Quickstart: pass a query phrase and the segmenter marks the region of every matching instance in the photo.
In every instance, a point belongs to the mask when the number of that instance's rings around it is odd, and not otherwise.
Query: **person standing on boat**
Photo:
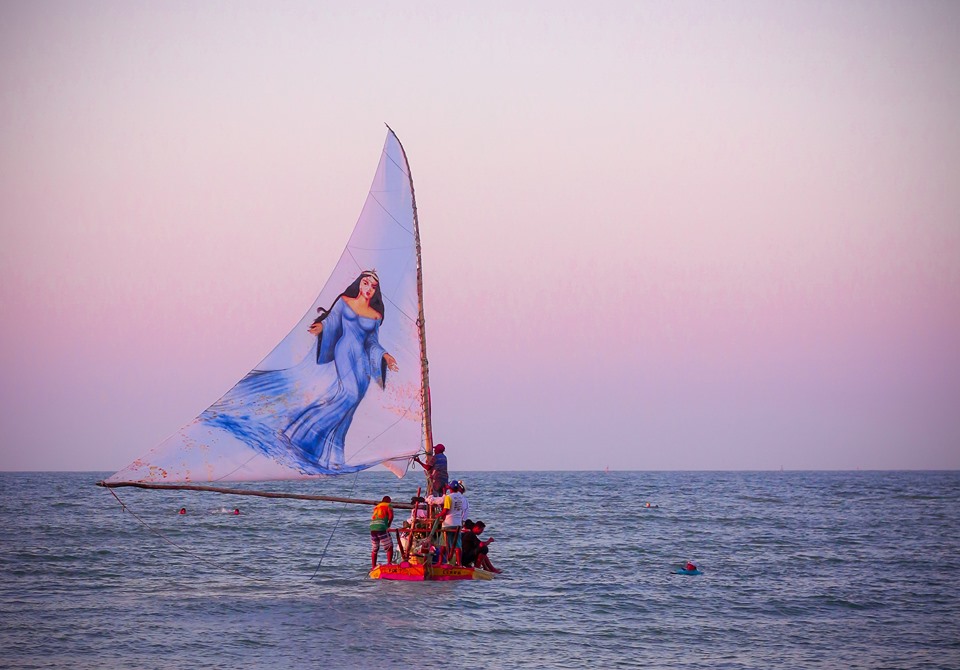
[[[465,494],[466,488],[462,479],[460,480],[455,480],[454,484],[456,484],[456,490],[461,494],[462,502],[462,508],[461,515],[462,519],[467,519],[469,515],[469,508],[470,510],[469,502]]]
[[[464,519],[464,508],[465,498],[459,489],[459,482],[454,481],[445,487],[446,493],[443,497],[433,496],[427,498],[428,503],[442,505],[440,512],[443,516],[441,531],[443,535],[443,548],[441,556],[442,563],[448,561],[454,549],[454,540]]]
[[[420,460],[418,456],[413,459],[427,471],[429,494],[436,496],[440,496],[444,494],[444,490],[448,482],[448,471],[447,458],[445,454],[445,446],[442,444],[436,444],[433,450],[433,453],[427,456],[425,462]]]
[[[426,503],[440,506],[440,512],[443,516],[442,529],[455,529],[459,527],[466,516],[467,502],[460,487],[460,482],[455,480],[444,487],[444,496],[427,496]]]
[[[376,568],[379,549],[382,544],[386,551],[387,564],[393,564],[393,544],[389,532],[394,516],[390,496],[384,496],[381,502],[374,507],[370,524],[370,530],[372,550],[371,555],[372,568]]]
[[[462,547],[461,536],[468,523],[472,529],[473,522],[468,519],[469,511],[469,502],[465,495],[465,486],[462,480],[454,480],[450,485],[451,492],[459,492],[462,502],[461,517],[464,521],[461,524],[460,531],[452,533],[451,544],[452,553],[456,556],[456,564],[461,564]]]

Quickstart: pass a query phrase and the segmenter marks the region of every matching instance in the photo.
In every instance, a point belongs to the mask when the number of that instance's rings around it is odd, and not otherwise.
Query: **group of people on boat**
[[[492,572],[502,572],[490,563],[488,546],[495,538],[479,539],[485,528],[484,521],[473,521],[468,517],[469,503],[466,497],[466,486],[462,480],[449,481],[445,446],[439,443],[424,461],[414,458],[427,472],[429,496],[412,496],[410,503],[412,507],[410,515],[395,532],[399,542],[403,562],[427,561],[437,564],[479,568]],[[380,548],[385,548],[388,565],[393,563],[394,547],[390,533],[394,515],[391,496],[385,496],[374,507],[370,522],[371,544],[371,567],[375,569]]]

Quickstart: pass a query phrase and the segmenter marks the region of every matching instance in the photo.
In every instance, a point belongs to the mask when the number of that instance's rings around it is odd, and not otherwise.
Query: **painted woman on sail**
[[[378,334],[384,318],[384,307],[376,270],[366,270],[358,277],[310,327],[309,332],[317,336],[317,344],[297,366],[279,370],[254,370],[200,416],[201,421],[227,430],[247,444],[308,474],[343,472],[345,439],[355,413],[373,378],[381,388],[385,387],[387,370],[398,372],[396,361],[379,343]]]

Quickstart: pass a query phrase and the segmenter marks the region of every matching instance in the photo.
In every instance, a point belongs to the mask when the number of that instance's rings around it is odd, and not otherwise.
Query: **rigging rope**
[[[328,538],[314,572],[311,576],[308,581],[312,580],[318,573],[326,554],[328,548],[339,525],[346,507],[342,505],[340,514]],[[356,486],[360,471],[358,470],[355,475],[354,481],[349,493],[352,494]]]

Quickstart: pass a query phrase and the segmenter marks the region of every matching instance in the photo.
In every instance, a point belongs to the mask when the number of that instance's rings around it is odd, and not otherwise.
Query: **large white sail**
[[[377,171],[359,219],[341,257],[314,304],[275,349],[221,399],[151,451],[105,481],[108,485],[126,482],[176,483],[296,479],[353,472],[382,463],[401,475],[410,460],[424,445],[425,358],[421,352],[418,238],[412,182],[405,154],[392,130],[387,135]]]

